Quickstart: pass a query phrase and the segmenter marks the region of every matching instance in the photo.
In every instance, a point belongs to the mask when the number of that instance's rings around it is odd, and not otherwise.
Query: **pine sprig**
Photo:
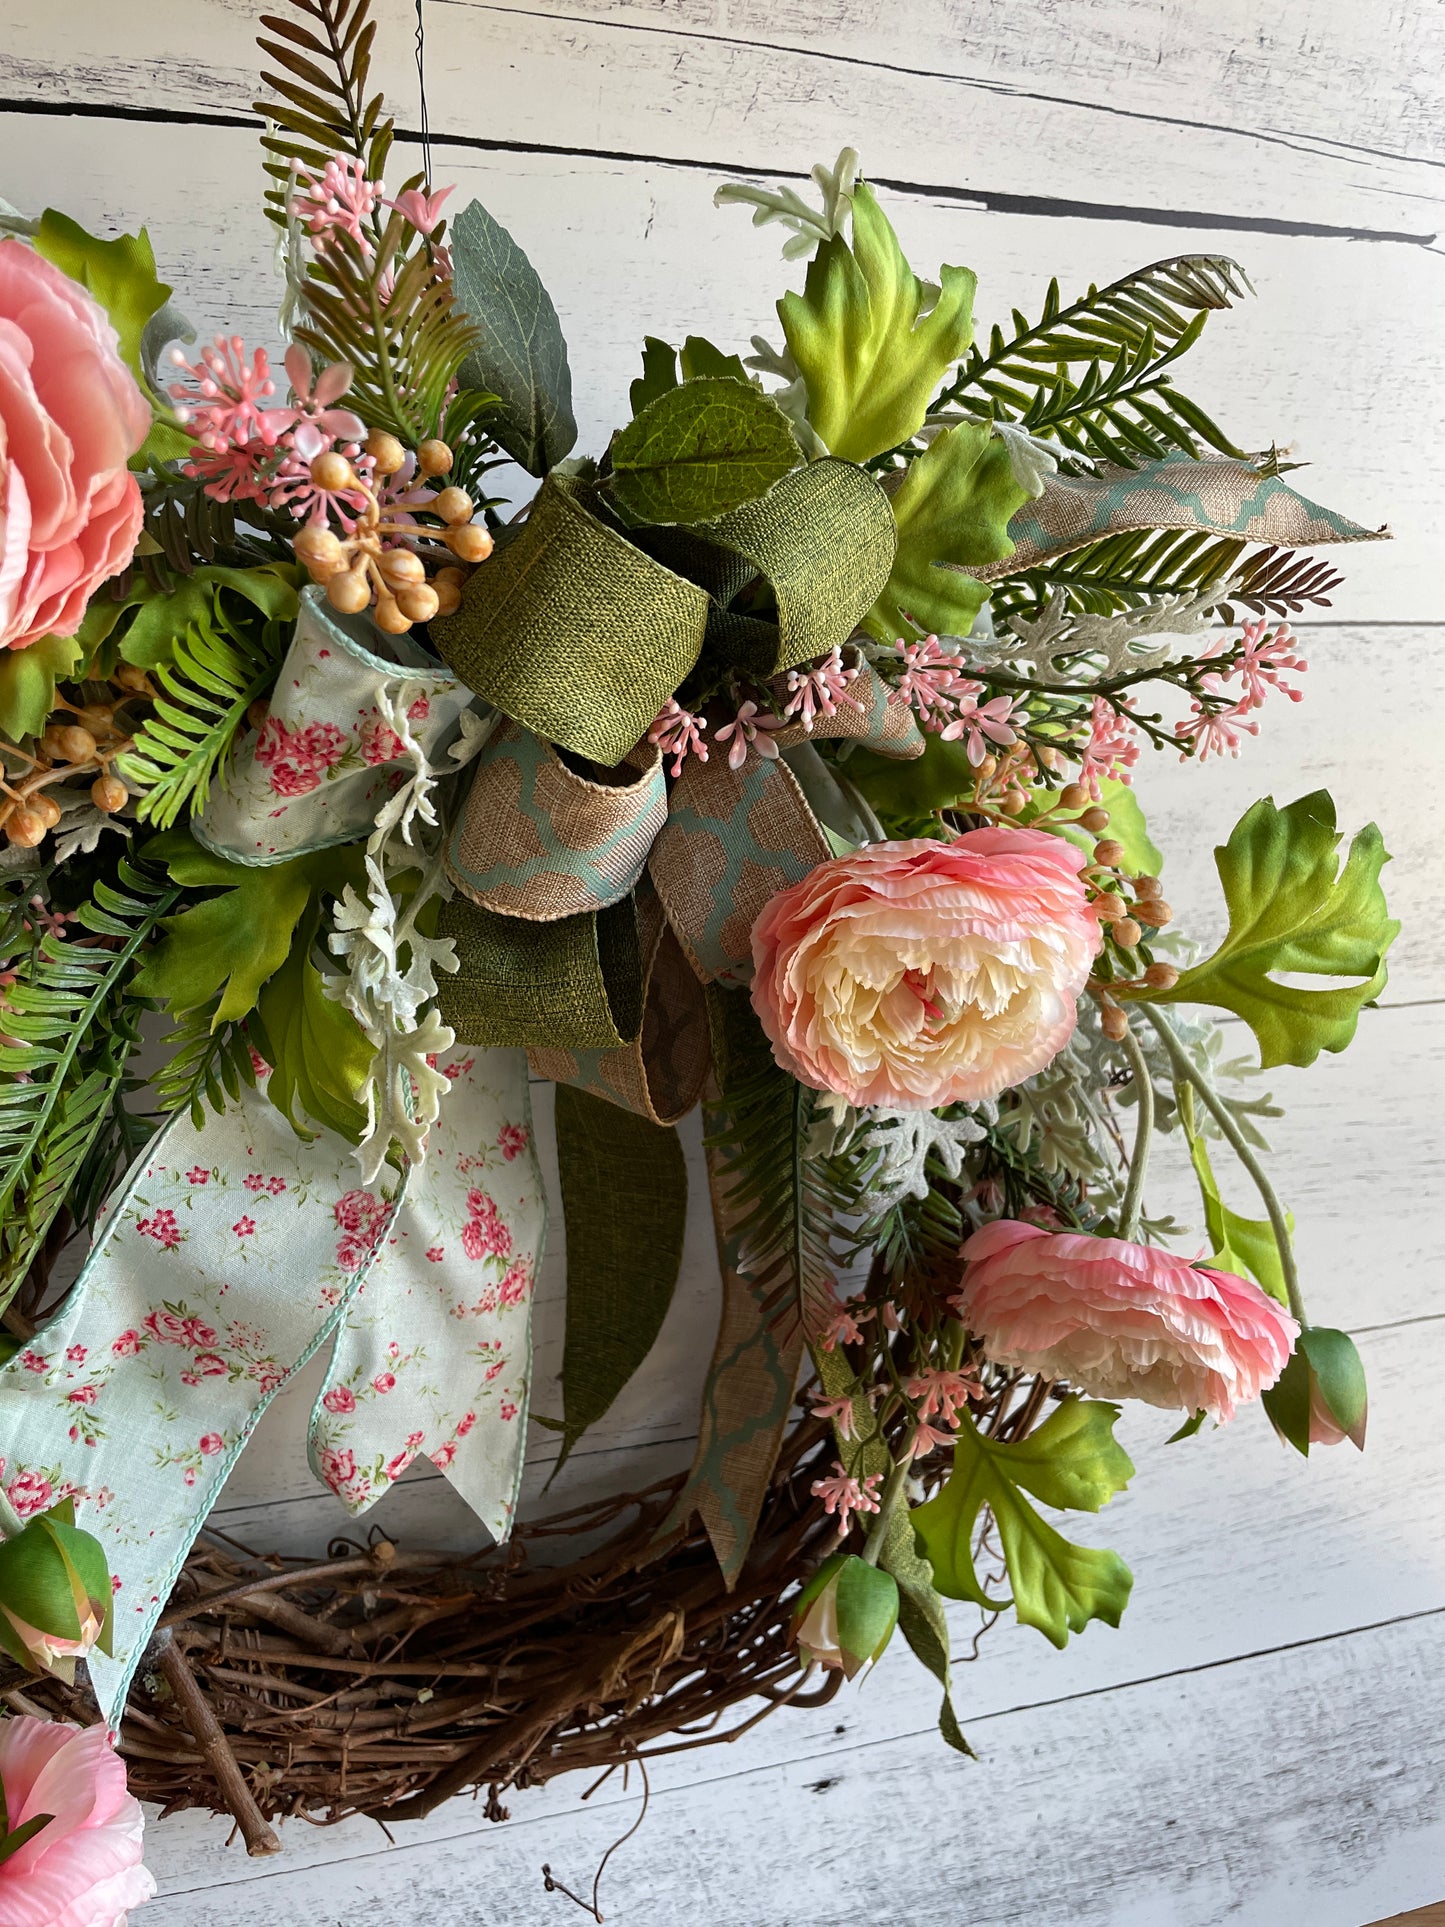
[[[206,1107],[219,1114],[240,1098],[243,1087],[255,1088],[255,1074],[249,1041],[242,1023],[215,1020],[219,996],[194,1009],[181,1013],[175,1027],[164,1040],[167,1062],[152,1082],[164,1113],[187,1111],[198,1130],[203,1127]]]
[[[287,638],[283,624],[271,622],[230,629],[196,624],[177,637],[174,662],[153,672],[162,691],[120,762],[122,774],[143,792],[136,807],[139,818],[169,828],[184,809],[191,814],[203,807],[217,772],[226,759],[251,703],[270,687]]]
[[[76,920],[95,942],[47,934],[33,950],[18,982],[6,989],[5,1040],[0,1046],[0,1310],[9,1302],[59,1210],[65,1205],[100,1133],[105,1129],[136,1042],[142,1005],[125,995],[140,951],[181,894],[177,888],[152,880],[122,859],[116,886],[100,883]]]
[[[1062,592],[1071,609],[1108,616],[1166,596],[1199,594],[1215,583],[1221,588],[1220,612],[1226,621],[1233,621],[1235,602],[1258,613],[1297,614],[1308,604],[1325,605],[1342,578],[1329,563],[1267,545],[1247,554],[1243,538],[1219,538],[1206,531],[1134,530],[1117,534],[1038,567],[1000,580],[990,591],[994,621],[1004,627],[1015,614],[1035,619],[1051,592]]]
[[[1175,389],[1167,369],[1195,344],[1211,312],[1226,308],[1250,288],[1241,268],[1226,256],[1180,256],[1148,266],[1065,307],[1061,305],[1057,280],[1051,282],[1040,319],[1033,322],[1015,309],[1011,337],[995,325],[986,352],[975,344],[932,406],[935,413],[963,401],[991,419],[1008,421],[1089,461],[1105,460],[1131,467],[1178,450],[1195,454],[1201,441],[1231,456],[1243,454],[1203,410]]]
[[[295,173],[321,174],[331,156],[340,153],[362,161],[369,179],[381,180],[393,137],[393,120],[382,116],[383,96],[366,94],[375,24],[370,18],[370,0],[288,0],[296,18],[264,14],[257,42],[263,55],[283,71],[262,71],[262,81],[276,96],[254,104],[271,125],[261,144],[268,157],[264,170],[274,183],[266,192],[267,216],[285,228]]]

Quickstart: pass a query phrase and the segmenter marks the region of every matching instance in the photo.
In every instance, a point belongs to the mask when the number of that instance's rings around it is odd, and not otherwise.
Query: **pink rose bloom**
[[[394,1388],[396,1381],[394,1374],[387,1372],[376,1374],[372,1381],[373,1388],[380,1394],[385,1394]]]
[[[40,1813],[54,1817],[0,1866],[0,1917],[8,1927],[124,1927],[129,1912],[155,1896],[155,1881],[141,1864],[143,1816],[139,1803],[127,1792],[125,1770],[110,1744],[103,1724],[85,1728],[23,1716],[0,1721],[0,1773],[11,1830]]]
[[[42,1475],[32,1471],[22,1470],[13,1477],[7,1489],[7,1497],[17,1515],[24,1518],[36,1512],[46,1510],[52,1503],[55,1496],[50,1482]]]
[[[1250,1280],[1193,1264],[1171,1253],[1116,1239],[1047,1231],[1011,1219],[984,1226],[964,1243],[965,1279],[955,1304],[991,1359],[1000,1364],[1063,1379],[1096,1398],[1135,1398],[1161,1408],[1205,1411],[1221,1423],[1274,1384],[1285,1367],[1300,1328],[1291,1315]]]
[[[320,1461],[322,1475],[326,1483],[335,1491],[356,1480],[357,1468],[353,1451],[349,1448],[328,1448],[322,1452]]]
[[[820,865],[769,901],[753,927],[753,1005],[781,1066],[814,1089],[838,1092],[855,1105],[919,1110],[992,1097],[1048,1065],[1069,1038],[1101,933],[1079,876],[1084,854],[1059,837],[1011,826],[970,831],[949,844],[925,839],[874,844]]]
[[[90,593],[129,562],[140,532],[142,508],[138,483],[126,464],[148,434],[153,413],[120,356],[115,331],[94,299],[75,281],[16,238],[0,241],[0,644],[18,650],[48,634],[72,635],[80,625]]]
[[[307,794],[319,787],[322,778],[317,768],[310,765],[299,765],[284,761],[278,761],[272,766],[270,776],[270,788],[274,794],[287,798],[293,798]]]
[[[140,1335],[133,1328],[120,1333],[112,1343],[111,1350],[116,1356],[132,1356],[138,1354],[140,1347]]]
[[[211,1456],[223,1450],[224,1442],[220,1434],[213,1432],[208,1432],[199,1438],[199,1451],[206,1456]]]
[[[323,1395],[322,1404],[329,1411],[335,1414],[345,1414],[356,1410],[356,1398],[351,1389],[343,1385],[335,1385]]]

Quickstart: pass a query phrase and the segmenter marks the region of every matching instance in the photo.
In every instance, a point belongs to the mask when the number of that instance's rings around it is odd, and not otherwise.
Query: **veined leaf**
[[[273,1068],[266,1087],[268,1096],[301,1137],[314,1137],[305,1120],[357,1144],[367,1128],[367,1109],[363,1100],[375,1049],[344,1004],[326,994],[325,983],[310,954],[320,922],[320,902],[311,901],[284,963],[262,988],[253,1019],[258,1049]]]
[[[973,339],[972,302],[977,278],[968,269],[944,266],[939,272],[942,286],[934,306],[925,314],[924,287],[908,265],[892,227],[868,187],[860,182],[852,194],[852,245],[839,236],[821,242],[808,268],[803,294],[789,293],[777,303],[787,343],[806,385],[809,422],[832,454],[859,463],[910,440],[922,425],[934,387]]]
[[[729,376],[709,376],[688,381],[659,395],[612,439],[613,490],[624,512],[639,522],[692,524],[710,521],[760,496],[798,464],[798,448],[791,424],[776,404],[748,382]]]
[[[1321,1051],[1340,1052],[1354,1037],[1360,1008],[1378,995],[1386,980],[1385,956],[1400,927],[1389,915],[1378,875],[1388,857],[1378,828],[1370,823],[1354,837],[1342,870],[1338,865],[1334,802],[1327,791],[1317,791],[1279,810],[1270,797],[1254,804],[1215,855],[1229,913],[1229,932],[1214,955],[1183,971],[1171,990],[1121,988],[1120,996],[1143,996],[1152,1001],[1204,1003],[1231,1010],[1249,1024],[1259,1044],[1263,1069],[1281,1064],[1310,1065]],[[1354,985],[1313,990],[1280,983],[1277,972],[1359,979]]]
[[[978,1579],[972,1549],[975,1527],[985,1505],[992,1512],[1003,1548],[1017,1616],[1061,1647],[1095,1618],[1117,1627],[1128,1600],[1133,1578],[1117,1553],[1067,1542],[1023,1497],[1024,1490],[1054,1507],[1096,1511],[1130,1480],[1134,1467],[1111,1434],[1120,1407],[1068,1397],[1042,1425],[1018,1443],[998,1443],[983,1436],[965,1415],[957,1438],[953,1471],[941,1491],[910,1515],[941,1592],[996,1610],[1009,1602],[989,1598]]]
[[[572,449],[577,435],[566,346],[555,307],[530,261],[506,230],[475,200],[458,214],[451,229],[455,296],[481,335],[461,366],[462,384],[496,393],[501,398],[493,432],[499,444],[533,475],[544,475]]]
[[[40,638],[24,649],[0,651],[0,734],[13,743],[24,736],[41,734],[55,702],[56,681],[68,679],[81,665],[84,650],[78,639],[49,636]]]
[[[976,1757],[959,1724],[953,1703],[950,1636],[942,1597],[937,1590],[929,1561],[920,1555],[912,1516],[906,1504],[896,1506],[885,1540],[880,1563],[894,1577],[899,1589],[898,1623],[912,1652],[939,1682],[944,1691],[939,1718],[940,1733],[948,1745],[970,1757]]]
[[[658,337],[645,336],[643,350],[643,374],[631,383],[629,397],[634,417],[648,404],[679,385],[679,364],[683,383],[702,376],[729,376],[741,380],[748,380],[747,371],[739,355],[727,355],[704,337],[689,335],[680,352]]]
[[[909,466],[891,501],[898,526],[898,550],[887,586],[865,621],[866,628],[885,641],[910,634],[912,625],[924,631],[966,634],[990,590],[961,569],[1004,558],[1012,552],[1006,523],[1028,497],[1013,475],[1006,445],[987,428],[963,424],[939,434]]]

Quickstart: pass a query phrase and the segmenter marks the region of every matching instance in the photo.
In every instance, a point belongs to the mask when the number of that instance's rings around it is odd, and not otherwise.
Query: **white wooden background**
[[[1288,1115],[1274,1133],[1315,1317],[1355,1331],[1372,1377],[1370,1450],[1287,1456],[1256,1411],[1209,1437],[1166,1449],[1162,1416],[1134,1409],[1122,1429],[1140,1470],[1129,1493],[1085,1529],[1128,1557],[1138,1582],[1123,1630],[1094,1629],[1059,1655],[1028,1629],[997,1628],[960,1676],[961,1712],[982,1759],[960,1762],[932,1734],[936,1690],[899,1644],[873,1681],[819,1713],[779,1714],[738,1745],[659,1764],[648,1822],[608,1870],[606,1917],[646,1927],[697,1919],[732,1927],[987,1927],[1026,1919],[1040,1927],[1356,1927],[1445,1895],[1445,1516],[1440,1235],[1444,1039],[1440,584],[1445,497],[1441,226],[1445,122],[1445,7],[1423,0],[894,0],[425,0],[436,176],[480,197],[520,237],[553,292],[570,341],[585,449],[622,418],[642,334],[702,330],[729,348],[769,325],[782,274],[774,237],[709,204],[717,182],[740,172],[794,178],[852,141],[921,271],[944,259],[976,268],[982,321],[1035,304],[1052,272],[1067,291],[1185,248],[1234,252],[1260,292],[1242,313],[1213,319],[1188,384],[1248,444],[1287,443],[1316,464],[1304,488],[1398,539],[1347,555],[1348,581],[1328,619],[1309,622],[1308,702],[1274,709],[1239,764],[1140,772],[1180,922],[1207,937],[1218,918],[1208,849],[1264,787],[1282,801],[1327,782],[1348,825],[1377,815],[1396,860],[1385,877],[1404,926],[1387,995],[1348,1055],[1270,1080]],[[101,230],[149,222],[163,272],[198,325],[273,341],[276,292],[259,198],[251,40],[261,0],[0,0],[0,193],[28,211],[54,202]],[[252,1863],[212,1820],[180,1816],[150,1831],[147,1856],[162,1885],[145,1926],[499,1927],[581,1918],[540,1884],[542,1862],[577,1889],[637,1810],[637,1790],[563,1783],[511,1799],[512,1822],[491,1827],[469,1799],[387,1837],[370,1822],[284,1828],[285,1857]],[[680,1296],[650,1364],[558,1484],[569,1497],[683,1462],[709,1330],[708,1236],[697,1223]],[[257,1545],[318,1546],[343,1519],[309,1484],[299,1446],[304,1399],[283,1400],[228,1489],[224,1525]],[[410,0],[379,0],[378,69],[403,130],[417,128]],[[417,1542],[468,1533],[441,1479],[416,1476],[380,1510],[383,1523]],[[539,1301],[541,1410],[561,1353],[556,1251]],[[1190,1198],[1176,1170],[1155,1191],[1188,1219]]]

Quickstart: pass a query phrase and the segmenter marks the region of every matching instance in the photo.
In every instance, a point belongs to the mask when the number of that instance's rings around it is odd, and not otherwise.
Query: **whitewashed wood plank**
[[[977,1927],[1214,1927],[1225,1918],[1239,1927],[1353,1927],[1436,1892],[1445,1838],[1438,1779],[1445,1764],[1437,1659],[1445,1612],[1035,1710],[1005,1712],[975,1728],[986,1757],[977,1765],[925,1748],[922,1734],[856,1747],[849,1743],[761,1771],[735,1760],[726,1780],[680,1789],[657,1767],[647,1823],[608,1868],[602,1911],[635,1927],[669,1927],[680,1918],[744,1922],[750,1927],[900,1927],[924,1919]],[[154,1927],[208,1927],[223,1906],[227,1927],[337,1919],[352,1927],[390,1927],[423,1918],[437,1927],[508,1927],[552,1918],[541,1890],[541,1863],[584,1892],[601,1855],[637,1814],[636,1785],[627,1797],[608,1786],[584,1810],[488,1829],[476,1812],[455,1814],[455,1834],[416,1845],[357,1840],[347,1862],[291,1873],[283,1860],[234,1885],[235,1860],[210,1869],[203,1891],[167,1893],[152,1906]]]
[[[1336,122],[1282,139],[1280,120],[1227,124],[1186,85],[1164,117],[1134,117],[1137,49],[1100,42],[1097,95],[1079,74],[1060,92],[1037,79],[1024,87],[979,80],[949,9],[931,0],[908,9],[902,34],[914,57],[900,59],[893,21],[872,28],[870,54],[834,58],[831,33],[778,33],[762,7],[748,7],[745,22],[720,8],[700,31],[654,8],[632,7],[623,21],[607,0],[549,13],[477,0],[451,0],[428,8],[428,87],[434,129],[496,145],[530,144],[804,173],[854,128],[879,179],[944,184],[1008,204],[1020,197],[1116,211],[1131,207],[1240,221],[1413,235],[1422,244],[1439,228],[1440,179],[1397,138],[1372,154],[1339,145]],[[56,11],[25,9],[0,63],[0,97],[134,106],[138,101],[246,114],[257,93],[246,11],[230,12],[204,33],[193,18],[182,43],[210,53],[204,67],[188,57],[171,73],[164,16],[136,32],[134,17],[118,19],[97,47],[93,23],[78,61],[73,30],[85,0],[67,0]],[[417,124],[409,7],[387,0],[376,68],[409,125]],[[1073,52],[1069,22],[1057,22],[1029,40]],[[1347,34],[1315,14],[1327,60]],[[1421,80],[1419,125],[1441,89]]]
[[[986,1753],[978,1785],[965,1781],[955,1797],[991,1810],[1017,1796],[995,1777],[989,1723],[1012,1709],[1053,1706],[1187,1669],[1212,1666],[1445,1605],[1445,1442],[1439,1437],[1434,1392],[1445,1349],[1445,1316],[1360,1339],[1373,1390],[1369,1451],[1317,1452],[1307,1464],[1278,1444],[1258,1410],[1193,1441],[1167,1446],[1168,1415],[1129,1406],[1119,1432],[1138,1469],[1130,1488],[1097,1518],[1069,1517],[1065,1528],[1074,1538],[1116,1546],[1136,1573],[1135,1594],[1120,1632],[1096,1626],[1059,1654],[1029,1628],[1001,1624],[982,1641],[977,1661],[959,1666],[958,1703],[965,1726]],[[739,1771],[807,1758],[826,1776],[845,1755],[866,1763],[870,1750],[913,1734],[913,1759],[921,1772],[930,1772],[937,1689],[901,1646],[885,1657],[882,1675],[817,1711],[779,1713],[733,1748],[700,1750],[658,1764],[660,1787],[717,1786]],[[197,1886],[213,1871],[204,1856],[224,1835],[224,1827],[189,1816],[152,1829],[149,1859],[165,1887]],[[370,1822],[321,1833],[297,1824],[282,1829],[288,1862],[320,1865],[373,1848]],[[569,1778],[510,1802],[518,1819],[538,1812],[565,1820],[587,1782]],[[441,1841],[472,1823],[464,1801],[419,1824],[415,1838]],[[954,1607],[955,1659],[962,1663],[978,1621],[971,1608]],[[239,1848],[225,1862],[227,1880],[264,1879],[268,1868],[244,1861]],[[926,1806],[908,1809],[915,1840],[923,1840]]]
[[[1192,358],[1189,388],[1248,446],[1279,442],[1314,462],[1299,484],[1372,528],[1390,520],[1397,540],[1334,552],[1348,576],[1333,613],[1354,620],[1438,620],[1437,530],[1445,523],[1445,469],[1403,454],[1445,442],[1445,390],[1433,379],[1434,347],[1420,318],[1438,310],[1445,288],[1445,257],[1418,249],[1314,239],[1255,238],[1242,250],[1227,234],[973,213],[944,201],[884,194],[911,257],[926,270],[942,259],[966,259],[979,273],[981,326],[1018,304],[1036,310],[1051,272],[1076,290],[1177,250],[1224,246],[1241,253],[1261,295],[1241,312],[1216,318]],[[624,415],[644,331],[677,339],[700,328],[726,347],[744,347],[752,332],[777,332],[772,305],[790,279],[771,235],[753,230],[740,210],[713,210],[710,196],[722,176],[703,171],[542,155],[486,157],[438,145],[437,178],[457,180],[461,200],[476,194],[522,240],[554,295],[569,338],[583,449],[597,451]],[[147,220],[180,304],[206,334],[221,328],[274,344],[278,288],[271,270],[271,234],[256,208],[261,176],[253,136],[244,130],[57,121],[0,115],[0,185],[25,208],[60,199],[77,217],[107,231]]]

